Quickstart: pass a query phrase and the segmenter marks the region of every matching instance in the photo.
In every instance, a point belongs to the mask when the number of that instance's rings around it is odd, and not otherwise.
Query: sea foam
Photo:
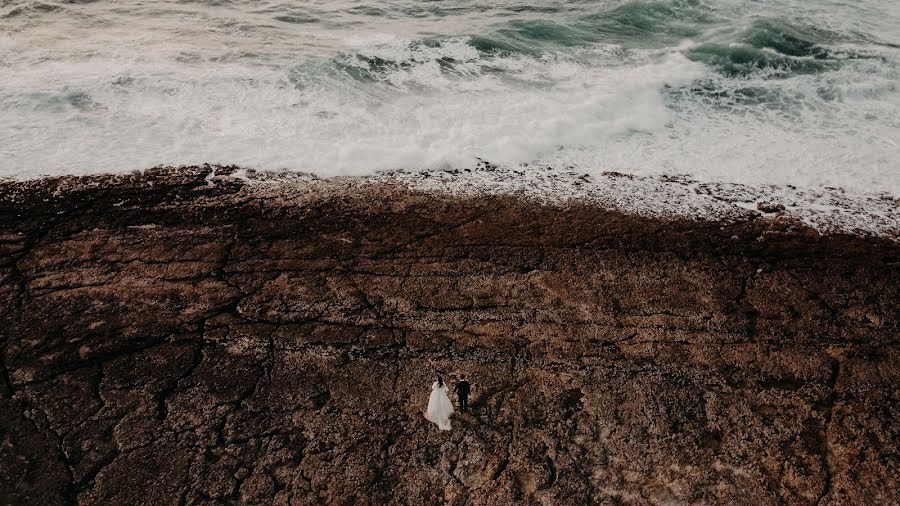
[[[819,29],[808,22],[761,19],[757,7],[738,0],[714,9],[683,2],[628,2],[609,11],[560,4],[531,12],[524,1],[482,9],[468,6],[377,3],[363,13],[356,4],[289,6],[235,2],[227,6],[124,2],[116,8],[100,3],[66,5],[51,13],[27,10],[15,1],[0,10],[0,177],[27,178],[58,174],[125,171],[165,164],[224,163],[260,169],[307,171],[322,175],[372,174],[379,171],[472,168],[480,159],[511,168],[538,164],[595,173],[618,171],[637,175],[686,174],[703,181],[831,187],[900,194],[900,90],[897,85],[899,49],[873,36],[857,37],[860,13],[846,6]],[[800,5],[767,5],[762,15],[782,9],[789,20],[818,14]],[[889,37],[892,28],[878,25],[879,32]]]

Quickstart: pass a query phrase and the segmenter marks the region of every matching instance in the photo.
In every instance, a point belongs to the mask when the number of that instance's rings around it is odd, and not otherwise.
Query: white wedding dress
[[[425,418],[439,426],[439,430],[451,430],[450,417],[454,414],[454,409],[447,392],[447,385],[440,387],[436,381],[432,386],[432,392],[431,392]]]

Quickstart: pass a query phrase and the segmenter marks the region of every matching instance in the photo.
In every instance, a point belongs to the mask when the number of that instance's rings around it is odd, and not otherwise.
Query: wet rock
[[[0,502],[22,504],[314,503],[583,504],[757,503],[886,504],[900,502],[899,418],[900,243],[891,238],[813,233],[802,224],[744,216],[723,221],[632,216],[587,203],[555,205],[507,196],[458,196],[409,190],[401,185],[358,179],[283,178],[275,182],[231,177],[236,168],[192,167],[134,174],[0,183]],[[422,417],[434,374],[467,374],[474,386],[470,412],[456,415],[451,432],[440,432]]]
[[[756,208],[760,211],[764,213],[773,213],[782,212],[786,209],[784,205],[776,202],[758,202]]]

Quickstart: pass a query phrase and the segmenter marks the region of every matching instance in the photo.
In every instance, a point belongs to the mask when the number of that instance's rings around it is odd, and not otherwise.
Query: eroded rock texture
[[[791,223],[762,218],[728,222],[641,219],[578,204],[550,206],[502,197],[456,198],[412,193],[399,187],[338,180],[249,185],[196,168],[129,176],[47,180],[0,185],[0,405],[0,502],[22,504],[386,504],[589,504],[896,504],[900,499],[900,350],[898,346],[899,246],[894,240],[820,235]],[[474,384],[473,413],[455,418],[453,432],[441,433],[422,416],[434,373],[467,373]]]

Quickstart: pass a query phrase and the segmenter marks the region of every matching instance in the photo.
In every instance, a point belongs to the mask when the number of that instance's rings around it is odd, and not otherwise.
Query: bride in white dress
[[[433,384],[425,417],[430,421],[438,425],[440,430],[451,430],[450,417],[454,414],[454,409],[447,392],[448,390],[441,377],[438,376],[437,381]]]

